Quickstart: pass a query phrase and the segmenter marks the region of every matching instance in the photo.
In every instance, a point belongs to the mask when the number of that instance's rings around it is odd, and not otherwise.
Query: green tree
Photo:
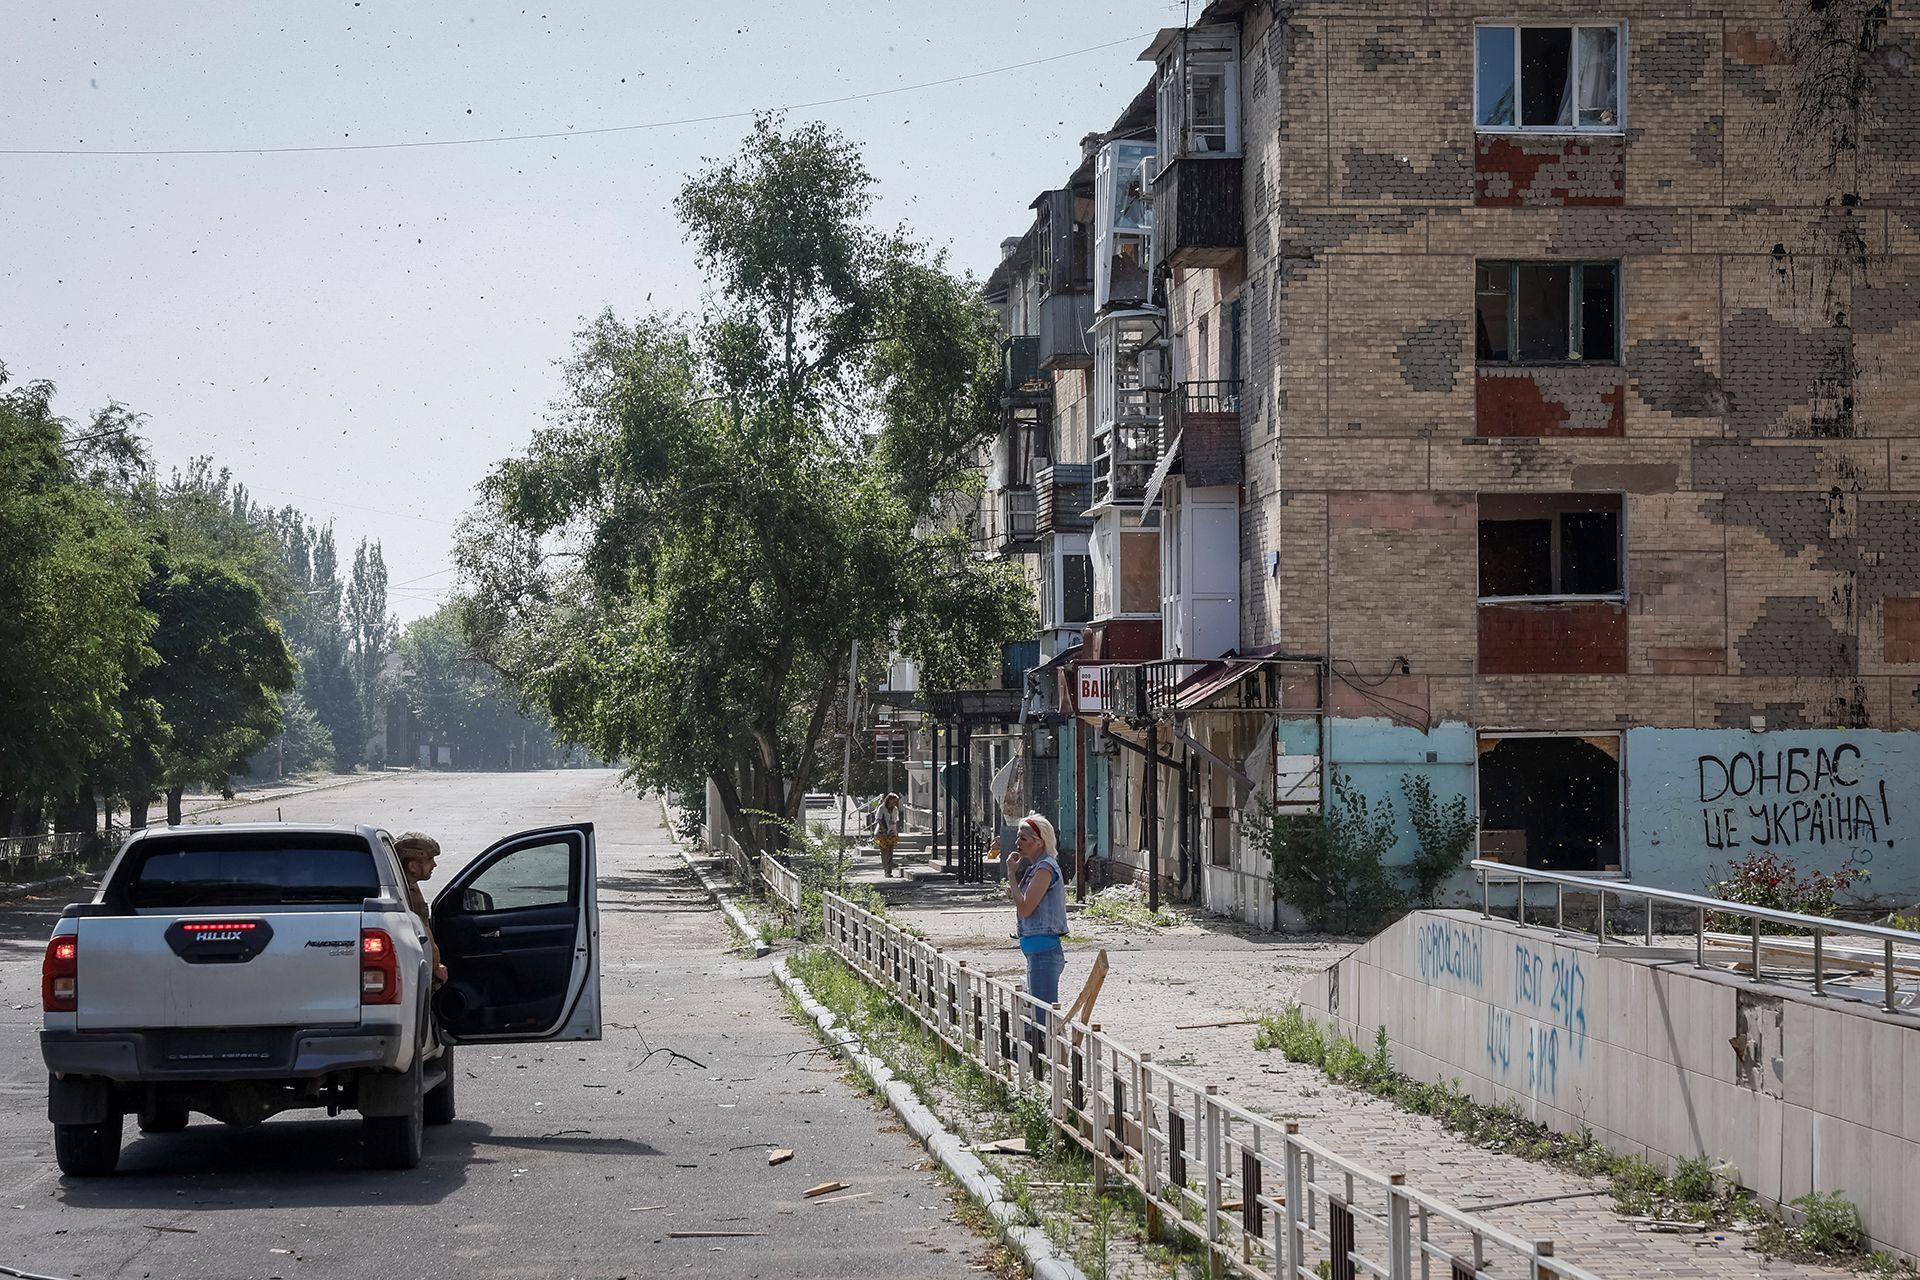
[[[978,679],[992,670],[1004,640],[1031,634],[1033,621],[1016,565],[979,560],[958,537],[916,537],[942,499],[977,482],[976,451],[997,429],[994,319],[974,286],[904,235],[867,226],[874,182],[851,143],[817,125],[788,130],[762,118],[737,156],[694,177],[676,203],[713,289],[696,323],[657,314],[628,325],[605,314],[580,334],[558,418],[486,480],[481,508],[463,529],[457,558],[478,587],[468,614],[470,640],[568,739],[627,762],[638,782],[691,791],[713,776],[737,831],[759,844],[753,810],[797,815],[854,642],[877,654],[896,641],[939,685]]]
[[[222,781],[282,729],[279,695],[294,688],[295,663],[259,586],[232,566],[195,558],[168,561],[163,554],[147,592],[158,625],[151,641],[162,662],[150,673],[149,687],[168,729],[161,781],[166,794],[169,822],[180,822],[182,792],[188,784]]]
[[[120,732],[128,677],[154,661],[147,641],[155,622],[139,603],[148,568],[141,539],[112,501],[78,475],[77,464],[99,452],[88,448],[126,429],[122,410],[110,409],[88,430],[69,436],[66,424],[51,412],[52,384],[35,382],[8,389],[5,368],[0,370],[0,572],[0,751],[0,834],[36,822],[48,797],[71,798],[85,789],[89,821],[93,810],[87,772],[98,763],[100,745]]]
[[[396,623],[388,611],[388,576],[380,543],[362,540],[356,549],[345,597],[346,642],[357,708],[356,759],[364,755],[371,764],[385,763],[373,758],[371,746],[383,727],[385,702],[388,691],[385,664],[391,652]]]
[[[467,603],[458,597],[405,627],[395,647],[400,660],[399,692],[407,708],[417,737],[453,747],[458,765],[473,767],[527,766],[534,759],[548,759],[552,746],[549,730],[521,713],[514,690],[493,668],[476,659],[463,629]]]

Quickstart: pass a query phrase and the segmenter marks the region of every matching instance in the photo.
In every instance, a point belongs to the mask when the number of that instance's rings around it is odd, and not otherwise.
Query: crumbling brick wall
[[[1761,4],[1700,18],[1637,6],[1629,17],[1623,133],[1552,138],[1477,135],[1472,123],[1473,25],[1487,10],[1299,2],[1242,11],[1246,245],[1242,642],[1331,654],[1376,677],[1404,655],[1433,717],[1547,729],[1639,724],[1679,727],[1920,726],[1920,221],[1920,14],[1859,0]],[[1481,669],[1475,611],[1473,494],[1622,492],[1627,546],[1622,672],[1494,675]],[[1473,348],[1475,261],[1536,258],[1621,261],[1621,362],[1520,370],[1479,368]],[[1526,20],[1594,21],[1592,8],[1549,1],[1523,10]]]

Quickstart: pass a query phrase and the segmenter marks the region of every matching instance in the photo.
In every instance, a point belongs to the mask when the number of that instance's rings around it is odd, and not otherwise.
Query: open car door
[[[432,904],[433,933],[449,976],[433,1001],[444,1039],[452,1043],[593,1040],[600,1039],[599,947],[594,830],[589,822],[526,831],[496,842],[457,874]]]

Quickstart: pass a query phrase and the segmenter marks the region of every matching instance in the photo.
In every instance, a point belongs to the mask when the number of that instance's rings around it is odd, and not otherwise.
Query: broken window
[[[1152,49],[1158,67],[1156,90],[1156,131],[1160,160],[1150,168],[1150,174],[1176,159],[1191,156],[1226,156],[1239,154],[1238,85],[1239,61],[1237,31],[1230,23],[1163,32]]]
[[[1618,262],[1484,262],[1476,264],[1475,301],[1476,358],[1483,363],[1550,364],[1574,361],[1613,363],[1618,361]]]
[[[1518,866],[1561,871],[1619,871],[1620,737],[1612,734],[1576,735],[1484,734],[1478,740],[1480,853]]]
[[[1482,600],[1566,597],[1619,597],[1624,591],[1622,540],[1622,498],[1618,495],[1482,495],[1479,500],[1479,595]]]
[[[1093,608],[1093,585],[1090,559],[1086,554],[1070,554],[1062,555],[1060,562],[1059,597],[1058,613],[1054,621],[1061,627],[1082,626],[1091,619]]]
[[[1620,129],[1622,67],[1620,29],[1616,26],[1481,26],[1476,29],[1476,126],[1484,130],[1533,129],[1555,131]]]

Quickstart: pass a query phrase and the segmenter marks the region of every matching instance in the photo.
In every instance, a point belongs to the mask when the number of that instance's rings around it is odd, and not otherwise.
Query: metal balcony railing
[[[1682,909],[1691,916],[1695,968],[1706,968],[1708,944],[1734,946],[1746,951],[1752,981],[1764,981],[1762,953],[1806,955],[1810,960],[1813,995],[1823,997],[1834,994],[1828,988],[1830,962],[1856,971],[1864,960],[1881,968],[1880,1008],[1890,1013],[1920,1018],[1920,991],[1902,996],[1897,974],[1920,972],[1920,933],[1763,907],[1610,879],[1526,867],[1478,858],[1470,864],[1481,884],[1483,919],[1492,917],[1492,885],[1515,883],[1515,921],[1529,928],[1527,890],[1534,884],[1554,887],[1553,930],[1562,933],[1587,931],[1568,926],[1564,902],[1568,888],[1597,895],[1594,937],[1601,943],[1624,936],[1618,928],[1609,929],[1608,898],[1641,900],[1639,928],[1643,945],[1652,946],[1656,935],[1655,908],[1662,905]],[[1829,956],[1828,937],[1865,938],[1875,944],[1873,950]],[[1745,937],[1709,930],[1710,916],[1731,917],[1748,922]],[[1763,924],[1777,925],[1796,934],[1811,934],[1810,946],[1802,952],[1798,937],[1764,936]]]
[[[1178,384],[1171,396],[1173,415],[1178,416],[1200,413],[1237,415],[1240,411],[1240,379],[1230,380],[1188,381]]]

